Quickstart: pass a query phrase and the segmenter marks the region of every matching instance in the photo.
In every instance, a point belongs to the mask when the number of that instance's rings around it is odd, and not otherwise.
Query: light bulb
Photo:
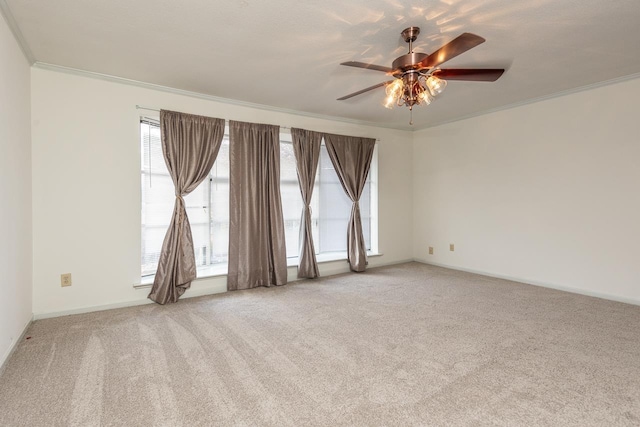
[[[425,105],[429,105],[434,99],[430,92],[431,91],[424,89],[418,96],[419,103],[424,103]]]
[[[403,87],[403,83],[401,79],[396,79],[391,83],[386,86],[386,94],[395,98],[399,97],[398,96],[401,92]]]
[[[392,109],[395,103],[395,99],[392,95],[388,95],[385,99],[384,106],[385,108]]]
[[[387,96],[385,99],[384,106],[389,109],[392,109],[397,100],[401,96],[403,89],[403,83],[401,79],[396,79],[391,83],[387,85],[385,89]]]
[[[433,96],[435,96],[441,93],[445,88],[447,84],[446,80],[443,80],[436,77],[432,75],[428,77],[426,81],[426,85]]]

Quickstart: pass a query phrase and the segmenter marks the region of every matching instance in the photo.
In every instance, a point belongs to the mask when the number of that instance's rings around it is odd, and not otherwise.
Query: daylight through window
[[[227,263],[229,224],[229,141],[227,133],[224,138],[217,158],[207,178],[191,193],[184,198],[192,232],[197,267],[199,277],[207,276],[212,267],[224,267]],[[142,120],[140,126],[142,206],[141,224],[142,236],[141,273],[143,277],[155,274],[163,241],[173,212],[175,199],[173,182],[168,172],[162,153],[159,124],[150,120]],[[314,244],[317,254],[336,254],[336,258],[344,257],[346,250],[346,231],[351,208],[351,201],[345,193],[323,143],[311,206]],[[303,203],[299,190],[294,152],[289,134],[281,134],[281,190],[287,257],[293,261],[298,255],[299,230]],[[376,155],[360,201],[364,239],[368,250],[372,249],[372,228],[375,222],[372,214],[374,183]]]

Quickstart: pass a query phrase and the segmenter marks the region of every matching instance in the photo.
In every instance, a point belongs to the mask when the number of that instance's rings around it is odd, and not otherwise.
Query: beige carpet
[[[419,264],[412,263],[285,285],[184,300],[169,306],[151,305],[35,321],[0,376],[0,426],[180,425],[367,426],[449,425],[454,426],[587,426],[640,425],[640,307],[628,305]]]

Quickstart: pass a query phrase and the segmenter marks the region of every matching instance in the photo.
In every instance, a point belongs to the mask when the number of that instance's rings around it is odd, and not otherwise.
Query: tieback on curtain
[[[369,172],[375,144],[375,139],[354,137],[324,133],[324,138],[327,151],[344,191],[353,203],[347,231],[347,257],[352,271],[360,272],[366,270],[367,258],[360,214],[359,201]]]
[[[147,297],[160,304],[176,302],[197,276],[194,250],[183,195],[189,194],[207,175],[214,163],[220,148],[224,134],[225,120],[170,111],[162,110],[160,114],[161,140],[164,159],[175,186],[176,197],[172,219],[164,239],[152,288]]]
[[[176,195],[176,203],[181,206],[182,206],[182,209],[178,209],[178,218],[180,222],[184,221],[184,220],[187,215],[186,210],[186,206],[183,195]]]

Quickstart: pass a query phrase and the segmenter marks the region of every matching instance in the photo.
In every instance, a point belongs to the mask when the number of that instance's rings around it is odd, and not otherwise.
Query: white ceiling
[[[640,73],[640,0],[437,0],[415,1],[393,0],[217,0],[0,0],[8,21],[12,20],[36,63],[56,65],[105,74],[235,100],[395,128],[419,129],[601,82]],[[389,79],[382,72],[339,66],[340,62],[354,60],[388,66],[408,49],[399,32],[409,26],[419,26],[422,31],[415,45],[415,51],[430,53],[462,33],[471,32],[486,38],[486,42],[440,66],[444,68],[507,68],[507,72],[495,83],[452,81],[438,100],[429,106],[415,107],[413,127],[409,126],[409,108],[385,109],[382,105],[385,90],[379,89],[343,102],[336,98]]]

